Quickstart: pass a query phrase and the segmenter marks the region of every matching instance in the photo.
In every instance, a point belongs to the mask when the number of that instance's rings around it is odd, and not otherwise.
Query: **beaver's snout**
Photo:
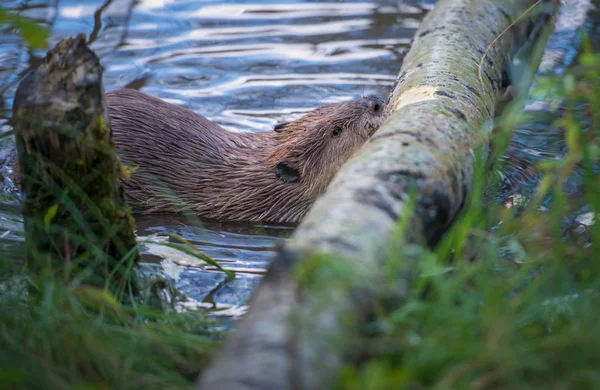
[[[367,95],[356,101],[362,106],[362,111],[364,114],[356,121],[358,122],[362,121],[364,128],[368,130],[367,137],[372,136],[375,132],[383,123],[387,119],[389,112],[387,106],[382,99],[375,95]]]
[[[373,114],[378,115],[384,113],[385,104],[382,99],[375,95],[368,95],[362,98],[367,101],[370,110]]]

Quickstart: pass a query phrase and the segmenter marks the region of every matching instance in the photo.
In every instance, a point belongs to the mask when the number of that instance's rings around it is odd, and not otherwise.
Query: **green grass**
[[[486,181],[485,164],[478,164],[475,189],[469,205],[435,251],[423,250],[418,262],[419,276],[411,295],[400,308],[382,308],[378,318],[367,327],[378,330],[363,341],[369,357],[358,366],[347,366],[340,377],[339,388],[348,389],[596,389],[600,380],[600,334],[597,330],[600,318],[600,224],[584,225],[576,221],[577,214],[597,215],[600,210],[600,85],[600,55],[592,53],[589,43],[584,39],[584,51],[578,65],[559,77],[545,77],[538,80],[534,93],[559,102],[564,112],[552,125],[563,130],[566,154],[562,160],[543,161],[538,168],[543,175],[535,194],[520,205],[509,208],[499,205],[484,206],[482,190],[492,183]],[[502,153],[513,128],[506,120],[494,138],[495,149]],[[569,179],[576,184],[576,191],[568,190],[565,184]],[[549,210],[537,207],[549,201]],[[394,289],[393,283],[383,288]],[[507,115],[514,122],[514,113]]]
[[[28,295],[26,273],[20,278],[13,274],[10,280],[2,282],[2,296],[0,300],[0,388],[56,389],[75,388],[137,389],[189,388],[213,351],[216,344],[211,337],[217,333],[210,330],[211,322],[198,313],[179,314],[142,305],[127,306],[120,304],[108,290],[90,286],[79,286],[75,288],[51,281],[44,283],[39,293]]]

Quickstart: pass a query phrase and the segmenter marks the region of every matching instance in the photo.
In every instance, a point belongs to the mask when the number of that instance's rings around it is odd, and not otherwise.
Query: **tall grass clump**
[[[165,389],[189,388],[215,348],[215,325],[199,312],[177,313],[172,309],[178,296],[170,296],[168,300],[161,299],[160,282],[135,277],[136,270],[130,267],[125,278],[107,278],[104,283],[86,283],[90,278],[90,267],[74,268],[48,261],[43,268],[30,267],[31,255],[25,256],[25,248],[0,241],[3,260],[0,264],[0,389]],[[85,243],[86,248],[100,258],[105,248],[99,245],[107,240],[101,238]],[[135,294],[127,293],[132,277],[138,282]],[[133,265],[127,254],[120,262]],[[77,237],[77,231],[67,231],[66,236]],[[50,223],[49,228],[65,228],[65,225],[55,226]],[[81,264],[85,264],[85,257],[81,257]],[[130,253],[138,251],[135,246]]]
[[[112,279],[103,285],[83,283],[89,272],[86,268],[72,269],[67,278],[56,277],[57,273],[45,268],[40,276],[37,269],[28,267],[24,249],[0,241],[0,249],[6,256],[0,264],[0,389],[139,389],[190,388],[215,348],[216,325],[199,312],[177,313],[172,308],[179,296],[170,296],[168,300],[161,300],[160,283],[144,278],[139,279],[137,294],[130,299],[124,295],[129,278]],[[100,253],[104,248],[98,247],[95,251]]]
[[[3,284],[3,296],[0,302],[0,388],[21,389],[64,389],[68,388],[111,389],[140,389],[189,388],[213,349],[213,343],[208,337],[207,323],[198,313],[182,314],[161,312],[141,307],[133,308],[120,305],[108,291],[91,287],[83,287],[72,291],[63,285],[49,283],[45,284],[39,300],[30,300],[18,292],[21,286],[14,282],[10,284]]]
[[[600,85],[600,54],[593,52],[588,41],[584,39],[584,50],[576,66],[559,76],[545,76],[537,79],[534,94],[553,104],[559,115],[555,118],[525,118],[529,120],[543,120],[560,131],[564,145],[564,158],[539,162],[535,168],[541,177],[534,195],[509,207],[485,201],[484,191],[497,185],[491,177],[486,161],[478,161],[476,181],[471,201],[435,251],[405,244],[403,252],[396,252],[400,265],[409,256],[417,256],[418,277],[409,298],[400,304],[381,306],[375,320],[368,324],[363,342],[369,356],[357,366],[347,366],[340,377],[339,389],[596,389],[600,380],[600,334],[596,331],[600,318],[600,224],[594,223],[600,209]],[[501,157],[520,116],[509,108],[499,122],[499,130],[492,139],[494,148]],[[392,281],[384,290],[398,287]]]
[[[0,238],[2,257],[0,264],[0,389],[140,389],[189,388],[213,350],[215,332],[210,330],[210,322],[200,313],[177,313],[160,300],[155,283],[138,279],[134,267],[138,252],[127,207],[111,210],[111,192],[122,194],[105,172],[113,174],[118,164],[110,142],[103,143],[109,130],[102,120],[91,121],[92,137],[68,130],[68,124],[58,129],[47,124],[55,119],[41,110],[24,115],[29,122],[16,115],[13,119],[16,129],[42,129],[34,147],[25,148],[17,133],[17,143],[20,154],[21,184],[24,189],[25,237],[24,248]],[[30,46],[43,45],[48,33],[32,21],[0,9],[0,24],[8,23],[17,28]],[[127,225],[129,242],[118,241],[121,224]],[[34,152],[53,148],[53,158]],[[72,138],[81,142],[70,149],[65,146]],[[76,159],[81,150],[91,152]],[[50,139],[47,145],[38,139]],[[74,123],[83,118],[71,118]]]

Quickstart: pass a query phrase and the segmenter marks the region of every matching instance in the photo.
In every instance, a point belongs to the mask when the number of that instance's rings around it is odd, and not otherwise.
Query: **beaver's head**
[[[384,102],[376,96],[370,95],[359,99],[336,104],[325,105],[306,114],[297,120],[280,124],[274,127],[279,143],[269,161],[273,168],[273,172],[279,179],[292,185],[304,185],[308,196],[316,196],[324,189],[342,164],[366,142],[386,119],[388,115],[388,110]]]

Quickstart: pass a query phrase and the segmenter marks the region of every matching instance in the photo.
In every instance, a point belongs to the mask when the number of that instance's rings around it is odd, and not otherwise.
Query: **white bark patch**
[[[400,95],[398,97],[391,105],[390,109],[392,113],[393,112],[407,105],[423,101],[438,99],[439,97],[434,93],[438,91],[438,87],[427,85],[418,85],[407,90]]]

